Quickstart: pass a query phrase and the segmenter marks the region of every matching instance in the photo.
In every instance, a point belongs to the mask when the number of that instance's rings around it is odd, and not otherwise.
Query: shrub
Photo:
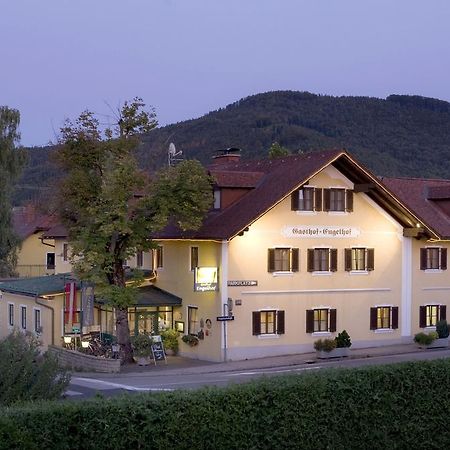
[[[141,333],[131,337],[131,343],[133,350],[134,356],[139,357],[143,357],[150,356],[151,353],[152,337],[145,333]]]
[[[314,342],[314,349],[317,351],[322,351],[329,352],[336,348],[336,341],[333,339],[319,339]]]
[[[418,343],[420,345],[430,345],[438,336],[436,332],[432,332],[428,333],[420,332],[414,336],[414,342]]]
[[[437,322],[436,327],[436,331],[438,335],[439,338],[448,338],[449,334],[449,330],[448,325],[446,320],[441,320]]]
[[[167,329],[162,331],[161,332],[160,334],[165,348],[173,350],[175,354],[176,353],[178,352],[179,345],[178,340],[179,334],[176,330],[172,329]]]
[[[70,375],[66,370],[59,367],[56,359],[48,353],[41,354],[39,341],[32,335],[14,331],[0,342],[0,405],[8,405],[29,400],[50,399],[60,398],[70,382]]]
[[[346,330],[341,331],[343,332],[338,333],[338,334],[335,339],[337,348],[348,348],[352,345],[350,337]]]

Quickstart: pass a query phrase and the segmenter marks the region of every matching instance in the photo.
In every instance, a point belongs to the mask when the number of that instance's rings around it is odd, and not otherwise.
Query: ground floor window
[[[306,311],[306,333],[325,332],[336,332],[336,315],[337,317],[336,309],[326,308],[314,308]]]
[[[264,310],[262,311],[256,311],[252,313],[253,321],[253,335],[283,334],[284,334],[285,330],[285,315],[284,311],[276,310]]]
[[[386,306],[379,306],[370,308],[370,330],[385,329],[398,329],[398,307]]]
[[[42,330],[41,325],[41,310],[39,309],[34,309],[34,332],[37,333],[41,333]]]
[[[24,330],[28,329],[27,328],[27,310],[26,306],[21,306],[21,328]]]
[[[198,330],[198,307],[192,306],[188,306],[188,334],[191,335],[197,334]]]
[[[155,335],[159,334],[161,330],[168,328],[173,328],[173,306],[165,306],[153,307],[149,306],[147,307],[134,307],[128,309],[129,326],[130,332],[133,335],[144,333]]]
[[[430,304],[431,305],[420,306],[419,317],[419,326],[422,328],[428,327],[432,327],[436,326],[437,322],[441,320],[446,320],[446,305]]]
[[[8,324],[10,327],[14,326],[14,304],[10,303],[8,305]]]

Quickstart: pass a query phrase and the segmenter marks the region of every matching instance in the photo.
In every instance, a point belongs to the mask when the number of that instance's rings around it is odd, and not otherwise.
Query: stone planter
[[[148,356],[136,356],[132,358],[134,359],[134,361],[140,366],[146,366],[150,364],[151,362],[151,358]]]
[[[350,348],[348,347],[345,347],[341,348],[336,348],[330,351],[331,352],[320,351],[316,351],[317,358],[320,359],[328,359],[333,358],[348,357],[350,353]]]
[[[166,348],[165,350],[165,354],[168,356],[175,356],[176,354],[176,353],[173,349],[169,348]]]
[[[438,348],[446,348],[449,346],[449,342],[448,338],[437,338],[439,339],[435,339],[431,344],[427,345],[419,345],[419,348],[431,349]]]

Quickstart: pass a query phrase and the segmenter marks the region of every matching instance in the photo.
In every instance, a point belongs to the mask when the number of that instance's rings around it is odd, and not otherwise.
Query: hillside
[[[265,156],[272,142],[276,141],[293,152],[318,150],[324,148],[345,148],[378,175],[450,178],[450,103],[440,100],[416,96],[391,95],[385,99],[365,97],[333,97],[293,91],[277,91],[250,96],[197,119],[189,120],[157,129],[145,136],[138,153],[142,167],[152,171],[167,163],[167,150],[170,142],[174,142],[178,150],[182,150],[186,158],[196,158],[206,164],[217,150],[229,147],[241,147],[243,159],[252,159]],[[17,190],[16,202],[21,202],[35,195],[38,187],[44,186],[58,174],[48,163],[48,155],[52,148],[30,149],[30,160],[21,182],[22,187]]]

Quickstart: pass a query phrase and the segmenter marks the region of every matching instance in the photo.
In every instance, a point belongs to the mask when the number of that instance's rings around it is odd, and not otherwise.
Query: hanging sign
[[[197,292],[214,291],[218,291],[218,267],[196,267],[194,271],[194,291]]]
[[[357,238],[360,234],[360,229],[356,227],[346,226],[297,226],[288,225],[282,228],[281,233],[285,238]]]

